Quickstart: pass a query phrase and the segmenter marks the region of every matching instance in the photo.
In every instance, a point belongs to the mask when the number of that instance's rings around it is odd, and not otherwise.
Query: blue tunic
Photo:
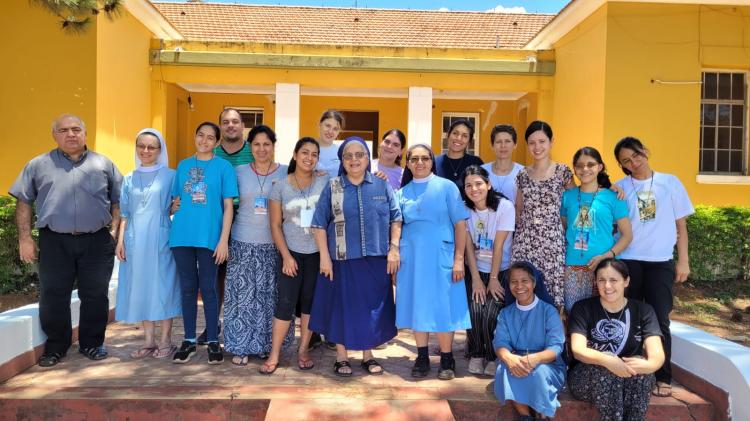
[[[396,193],[403,217],[402,235],[400,245],[401,264],[397,277],[396,300],[396,325],[400,328],[409,328],[419,332],[447,332],[471,328],[470,319],[464,281],[452,282],[452,274],[454,254],[454,225],[469,216],[455,184],[449,180],[432,175],[428,182],[420,183],[412,181]]]
[[[171,202],[171,188],[175,174],[174,169],[162,168],[152,173],[133,172],[125,177],[122,187],[120,204],[122,217],[127,220],[124,238],[126,261],[120,263],[116,310],[116,320],[131,323],[139,322],[144,320],[155,321],[181,316],[181,298],[175,263],[168,243],[171,224],[169,213]]]
[[[521,378],[513,376],[507,366],[499,358],[494,385],[496,398],[503,404],[508,400],[527,405],[548,417],[553,417],[560,404],[556,397],[565,383],[565,365],[561,357],[562,348],[564,343],[564,329],[556,309],[551,305],[539,299],[537,303],[531,310],[523,311],[516,304],[505,307],[499,314],[493,344],[495,350],[505,348],[519,354],[534,353],[549,349],[558,355],[553,363],[538,365],[528,376]]]

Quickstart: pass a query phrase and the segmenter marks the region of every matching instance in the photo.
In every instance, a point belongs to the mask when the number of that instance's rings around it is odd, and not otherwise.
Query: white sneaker
[[[480,357],[478,358],[471,358],[469,363],[468,368],[469,373],[478,375],[482,375],[484,372],[484,359]]]
[[[489,361],[484,368],[484,375],[489,376],[495,376],[497,368],[497,364],[496,361]]]

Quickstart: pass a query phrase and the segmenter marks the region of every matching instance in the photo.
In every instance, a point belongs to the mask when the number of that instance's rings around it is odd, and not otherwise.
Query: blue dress
[[[515,304],[506,307],[499,313],[493,344],[495,350],[506,348],[517,354],[535,353],[547,349],[555,351],[557,355],[556,360],[551,363],[538,365],[528,376],[520,378],[513,376],[507,366],[499,358],[494,385],[495,395],[502,405],[507,399],[526,405],[549,417],[553,417],[560,404],[556,397],[565,383],[565,373],[566,367],[561,357],[562,348],[564,343],[564,329],[557,311],[552,305],[537,298],[536,303],[530,310],[522,310]]]
[[[170,319],[181,315],[181,295],[174,258],[168,244],[171,224],[169,213],[171,202],[171,189],[175,173],[174,169],[162,168],[152,173],[134,172],[127,175],[123,181],[120,204],[122,217],[127,220],[124,238],[126,261],[120,263],[115,320],[132,323]]]
[[[452,282],[452,274],[454,254],[454,225],[470,217],[456,185],[449,180],[432,175],[428,181],[420,183],[412,181],[396,193],[403,217],[402,233],[400,245],[401,264],[397,276],[396,299],[396,325],[400,328],[408,328],[420,332],[447,332],[472,328],[470,319],[464,281]]]

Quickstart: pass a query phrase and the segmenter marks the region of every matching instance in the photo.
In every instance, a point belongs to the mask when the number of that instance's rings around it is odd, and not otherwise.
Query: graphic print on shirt
[[[607,318],[599,320],[591,331],[591,336],[593,340],[588,340],[588,347],[606,353],[611,353],[615,355],[619,355],[625,346],[627,341],[627,336],[630,329],[631,318],[630,309],[626,309],[624,313],[625,318],[624,322],[618,318],[612,319]]]
[[[205,181],[205,172],[204,168],[198,167],[192,167],[189,171],[189,177],[183,187],[184,192],[190,194],[192,204],[206,205],[207,201],[207,184]]]
[[[489,227],[487,222],[478,217],[474,225],[475,238],[473,240],[475,252],[478,259],[487,260],[491,261],[493,252],[494,238],[492,238],[487,231]]]
[[[594,226],[594,209],[592,209],[590,205],[581,205],[574,221],[573,226],[576,230],[574,249],[584,251],[588,250],[589,235]]]
[[[652,189],[647,191],[642,190],[636,192],[637,196],[638,210],[639,214],[639,218],[641,222],[647,222],[655,220],[656,214],[656,205],[655,196]]]

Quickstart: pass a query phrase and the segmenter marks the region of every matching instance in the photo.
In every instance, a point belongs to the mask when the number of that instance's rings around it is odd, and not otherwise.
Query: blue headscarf
[[[339,177],[347,174],[344,168],[344,163],[343,154],[346,147],[350,142],[359,142],[364,148],[367,154],[368,162],[366,172],[371,172],[371,158],[370,151],[365,141],[360,137],[355,136],[351,136],[346,139],[340,146],[337,153],[340,163],[338,173]]]
[[[555,305],[553,299],[547,290],[545,283],[545,277],[543,273],[531,263],[527,261],[516,261],[511,266],[521,267],[525,269],[528,269],[532,272],[535,283],[534,294],[542,301],[546,302],[554,307]],[[505,291],[505,306],[508,306],[516,301],[509,288],[509,279],[510,273],[508,273],[502,281],[503,287]]]

